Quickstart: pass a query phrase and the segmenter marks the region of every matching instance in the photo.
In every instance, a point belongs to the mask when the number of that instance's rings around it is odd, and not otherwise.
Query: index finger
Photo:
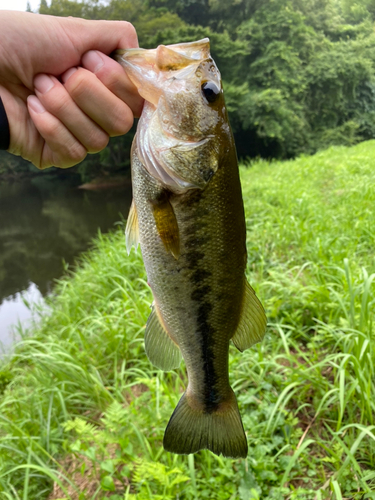
[[[140,97],[136,88],[130,80],[121,65],[106,55],[96,50],[92,50],[83,55],[81,63],[84,68],[94,73],[99,80],[114,94],[128,105],[132,111],[135,117],[139,117],[142,111],[144,99]]]

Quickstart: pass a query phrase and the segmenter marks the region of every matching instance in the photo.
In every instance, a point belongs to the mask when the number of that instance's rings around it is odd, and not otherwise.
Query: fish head
[[[226,111],[220,73],[210,54],[209,40],[207,38],[199,41],[166,46],[162,45],[155,49],[129,49],[117,52],[117,59],[124,67],[128,75],[146,102],[138,128],[137,136],[138,152],[142,162],[154,177],[174,191],[179,192],[194,188],[203,188],[217,170],[222,149],[228,144],[228,138],[231,134]]]

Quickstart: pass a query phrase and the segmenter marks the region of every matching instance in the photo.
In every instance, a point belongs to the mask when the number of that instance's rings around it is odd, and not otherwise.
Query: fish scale
[[[145,348],[150,360],[158,367],[165,370],[176,368],[183,357],[188,375],[188,385],[167,426],[163,443],[166,450],[178,453],[191,453],[207,448],[217,454],[237,458],[247,456],[247,442],[235,396],[229,384],[228,359],[230,338],[241,351],[263,338],[266,322],[264,310],[245,277],[246,258],[246,227],[235,146],[225,107],[219,72],[209,54],[208,39],[188,44],[180,44],[151,50],[135,49],[120,51],[118,59],[147,101],[132,148],[133,203],[127,226],[127,244],[140,244],[148,279],[154,298],[153,308],[145,330]],[[154,119],[161,108],[165,116]],[[149,78],[152,71],[156,73],[154,80]]]

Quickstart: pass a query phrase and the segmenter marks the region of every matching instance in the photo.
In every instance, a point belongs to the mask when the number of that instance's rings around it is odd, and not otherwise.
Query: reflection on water
[[[28,289],[22,293],[18,293],[6,299],[4,299],[0,306],[0,318],[1,322],[0,327],[0,338],[2,350],[6,350],[17,338],[16,331],[16,323],[27,327],[32,317],[32,310],[25,304],[39,304],[43,302],[42,295],[34,283],[31,283]]]
[[[99,227],[103,233],[112,228],[115,222],[127,217],[131,201],[131,189],[130,184],[126,188],[97,191],[79,190],[66,180],[62,181],[41,176],[29,181],[0,185],[0,340],[5,341],[9,334],[9,322],[17,323],[17,316],[22,315],[23,302],[18,293],[33,288],[33,283],[44,297],[51,289],[54,279],[62,275],[64,266],[62,262],[73,263],[76,256],[87,248],[91,240],[97,233]],[[10,310],[14,311],[14,321],[10,320]]]

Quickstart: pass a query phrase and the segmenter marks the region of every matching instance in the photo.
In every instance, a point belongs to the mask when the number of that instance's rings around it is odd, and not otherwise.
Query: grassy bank
[[[231,383],[237,395],[250,446],[247,460],[225,460],[206,451],[185,458],[164,452],[161,443],[167,421],[187,381],[183,369],[166,374],[153,368],[145,356],[142,339],[151,301],[140,256],[133,253],[128,258],[124,246],[123,228],[110,236],[98,237],[93,251],[85,256],[78,271],[60,282],[50,302],[51,314],[44,317],[40,326],[17,347],[14,357],[3,367],[0,380],[0,498],[9,499],[172,499],[299,499],[375,499],[375,347],[372,329],[375,215],[375,141],[348,148],[334,148],[313,156],[282,163],[257,162],[241,170],[248,228],[248,277],[266,307],[269,326],[265,342],[240,355],[233,347],[230,352]]]

